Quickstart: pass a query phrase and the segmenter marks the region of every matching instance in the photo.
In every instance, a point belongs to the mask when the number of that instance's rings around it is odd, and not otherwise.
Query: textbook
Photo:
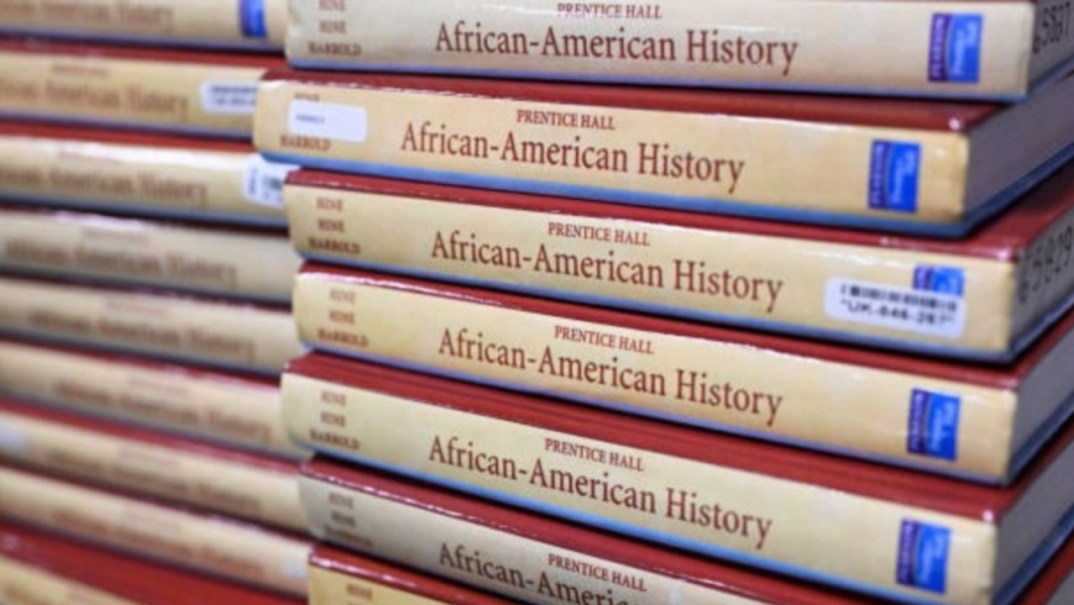
[[[285,47],[291,64],[300,68],[446,73],[484,76],[861,93],[1016,99],[1052,76],[1074,57],[1070,3],[1062,0],[978,2],[955,0],[868,2],[717,0],[661,0],[650,2],[558,2],[535,0],[498,4],[466,0],[451,2],[351,0],[293,3]]]
[[[290,595],[304,597],[306,593],[306,564],[311,546],[308,540],[246,522],[237,522],[218,515],[209,516],[57,480],[0,465],[0,518],[58,535],[160,562],[170,564]]]
[[[506,605],[513,602],[408,569],[327,546],[319,545],[314,548],[309,561],[309,605],[334,605],[353,602],[357,599],[377,605],[423,605],[446,604],[469,605]]]
[[[0,38],[0,117],[19,120],[38,120],[109,127],[134,128],[249,140],[258,81],[266,69],[282,63],[282,58],[234,53],[218,53],[49,42],[34,39]]]
[[[242,230],[191,223],[179,223],[116,217],[69,211],[41,211],[25,206],[0,205],[0,269],[33,276],[79,279],[105,284],[150,286],[241,299],[289,305],[292,284],[300,262],[285,234],[277,230]]]
[[[314,535],[337,545],[400,562],[530,602],[578,603],[563,595],[584,594],[626,603],[723,602],[720,592],[748,598],[744,603],[765,602],[784,604],[874,602],[881,598],[908,603],[1011,604],[1061,545],[1072,515],[1066,515],[1054,541],[1028,528],[1056,523],[1071,500],[1064,476],[1071,452],[1043,475],[1044,483],[1016,498],[1017,490],[998,490],[852,462],[858,468],[835,470],[846,461],[812,456],[791,462],[778,447],[763,446],[749,462],[784,476],[765,475],[770,487],[782,482],[816,492],[816,499],[786,499],[755,484],[741,492],[732,467],[713,471],[731,474],[713,484],[713,475],[697,476],[694,466],[655,468],[651,452],[634,459],[630,449],[584,450],[585,440],[554,442],[536,455],[543,470],[574,486],[576,500],[591,500],[588,514],[578,513],[566,523],[396,476],[316,457],[304,470],[301,487]],[[662,478],[630,492],[633,504],[643,503],[649,490],[669,493],[654,494],[655,514],[634,511],[640,526],[627,521],[609,522],[601,514],[619,506],[599,501],[601,489],[613,490],[626,513],[626,483],[653,471]],[[729,451],[696,452],[701,456],[743,459],[737,445]],[[698,548],[701,541],[720,541],[737,542],[737,548]],[[610,461],[615,453],[642,465],[631,470]],[[584,451],[605,453],[604,463],[579,461]],[[767,511],[783,508],[794,520],[766,518]],[[859,591],[867,597],[845,597],[841,590]],[[633,534],[628,538],[603,533],[602,529]],[[869,472],[875,481],[843,472]],[[672,538],[669,527],[679,525],[683,532]],[[583,473],[580,467],[597,468],[595,477]],[[508,438],[499,444],[511,452]],[[521,505],[524,495],[509,498]],[[824,589],[805,581],[830,585]]]
[[[527,82],[423,76],[302,72],[280,69],[267,72],[259,88],[254,131],[255,146],[270,160],[336,171],[696,211],[957,237],[1009,204],[1074,155],[1074,76],[1067,76],[1016,105],[849,97]]]
[[[0,335],[52,343],[94,347],[124,353],[137,353],[168,360],[200,364],[218,368],[277,376],[286,362],[300,353],[291,313],[286,307],[244,303],[183,295],[172,292],[134,290],[30,279],[0,275]]]
[[[127,355],[118,355],[0,339],[0,393],[36,404],[138,426],[290,460],[299,460],[308,456],[308,451],[292,443],[283,426],[281,401],[277,379],[214,371]]]
[[[94,130],[76,127],[0,120],[0,197],[6,201],[85,210],[119,212],[128,215],[193,219],[284,227],[282,181],[292,166],[267,162],[247,143],[127,131]]]
[[[296,282],[294,312],[300,338],[315,349],[369,361],[713,429],[994,482],[1009,481],[1074,409],[1074,373],[1067,371],[1074,346],[1074,312],[1069,315],[1013,365],[996,367],[899,355],[623,313],[605,309],[309,264]]]
[[[131,556],[104,550],[75,541],[64,539],[9,522],[0,522],[0,601],[5,603],[35,605],[133,605],[201,605],[208,603],[255,605],[303,605],[303,600],[227,582],[210,576],[192,573]]]
[[[137,3],[107,0],[83,0],[79,2],[58,2],[54,0],[6,0],[0,3],[0,33],[133,43],[161,46],[177,45],[271,52],[281,50],[287,19],[287,0],[143,0]]]
[[[88,484],[104,486],[135,495],[199,508],[299,532],[304,532],[308,524],[297,495],[298,462],[267,458],[109,422],[27,405],[6,398],[0,400],[0,458],[9,464]]]
[[[292,243],[307,258],[383,271],[722,324],[930,353],[1012,358],[1074,302],[1074,165],[1062,169],[1008,211],[964,240],[949,242],[592,202],[307,171],[292,173],[284,189]]]

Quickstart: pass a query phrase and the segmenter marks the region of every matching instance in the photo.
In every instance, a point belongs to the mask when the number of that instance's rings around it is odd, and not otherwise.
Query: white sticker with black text
[[[254,154],[248,160],[243,179],[243,194],[246,199],[255,203],[279,208],[283,208],[283,186],[288,173],[297,169],[297,165],[272,162],[266,160],[258,154]]]
[[[362,143],[367,139],[368,119],[367,111],[362,107],[303,100],[291,100],[288,117],[288,128],[290,133],[313,137],[346,141],[354,143]]]
[[[964,334],[966,319],[966,304],[962,295],[837,278],[827,281],[825,295],[825,312],[830,317],[845,321],[954,339],[960,338]]]
[[[233,81],[207,81],[202,83],[200,91],[201,104],[204,111],[215,114],[244,115],[252,115],[255,109],[257,94],[257,82]]]

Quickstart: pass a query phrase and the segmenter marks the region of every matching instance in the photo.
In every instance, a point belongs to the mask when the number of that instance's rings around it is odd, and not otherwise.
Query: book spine
[[[282,46],[287,17],[285,0],[149,0],[137,4],[104,2],[58,3],[47,0],[20,0],[0,4],[0,17],[3,21],[2,30],[15,33],[31,33],[85,37],[126,42],[151,40],[156,44],[171,42],[275,49]]]
[[[179,449],[62,425],[0,410],[0,431],[4,436],[0,446],[0,457],[14,463],[96,484],[104,485],[266,523],[297,531],[305,531],[306,519],[298,499],[297,466],[286,471],[195,451],[184,451]]]
[[[914,224],[958,223],[965,213],[964,194],[968,147],[960,133],[810,122],[643,108],[625,108],[391,89],[273,80],[261,85],[255,120],[255,146],[270,157],[328,169],[373,172],[390,176],[656,206],[807,219],[819,213],[835,213],[849,220],[908,221]],[[906,187],[879,187],[896,165],[910,168],[895,179]]]
[[[364,578],[350,575],[312,564],[308,568],[309,584],[308,605],[333,605],[354,602],[357,598],[360,602],[375,605],[429,605],[454,603],[459,601],[435,599],[427,597]]]
[[[1008,348],[1013,281],[1011,264],[997,260],[749,234],[613,218],[602,218],[288,184],[285,194],[292,243],[305,256],[380,270],[397,271],[575,300],[746,326],[818,331],[826,337],[879,339],[1002,353]],[[865,308],[866,294],[886,303]],[[939,284],[957,280],[959,287],[943,289]],[[921,278],[929,273],[946,278]]]
[[[435,7],[413,0],[384,7],[366,0],[294,6],[286,40],[289,58],[300,66],[413,71],[416,67],[431,71],[506,76],[536,76],[592,80],[789,89],[1009,97],[1025,94],[1034,7],[1020,2],[797,2],[774,11],[749,0],[589,4],[526,0],[507,7],[442,2]],[[408,23],[405,34],[391,24]]]
[[[154,368],[63,353],[57,351],[0,341],[0,390],[11,396],[153,428],[294,460],[305,458],[308,452],[292,443],[283,426],[281,399],[277,388],[223,377],[206,378],[195,373],[177,372],[174,367]]]
[[[1032,53],[1030,61],[1030,73],[1033,79],[1044,76],[1066,63],[1074,53],[1074,3],[1070,0],[1037,0],[1036,5],[1036,14],[1031,35],[1032,45]]]
[[[0,136],[0,195],[15,202],[32,200],[46,204],[77,208],[115,210],[155,215],[226,219],[237,222],[283,224],[282,182],[290,166],[264,161],[259,154],[116,144],[53,139],[5,134]]]
[[[126,600],[59,575],[0,554],[0,601],[6,605],[69,605],[75,603],[82,605],[137,605],[132,601]]]
[[[96,215],[80,216],[0,211],[0,266],[23,272],[65,277],[93,278],[113,282],[163,287],[289,304],[292,284],[300,261],[284,234],[250,234],[175,226],[152,222],[111,219]]]
[[[252,118],[257,92],[257,82],[264,68],[111,58],[89,55],[67,55],[5,50],[0,52],[0,77],[5,83],[0,89],[0,112],[14,116],[71,120],[104,125],[147,126],[168,130],[248,139],[252,131]]]
[[[637,568],[540,541],[525,534],[483,523],[468,515],[440,514],[435,506],[386,498],[376,490],[368,491],[304,476],[300,484],[315,536],[348,548],[390,559],[529,602],[566,603],[568,594],[588,594],[594,603],[599,596],[617,603],[721,602],[748,603],[753,601],[710,587],[693,584],[655,570]],[[820,509],[812,509],[805,501],[784,502],[785,507],[802,506],[802,510],[840,510],[840,523],[855,524],[858,535],[847,541],[807,544],[813,532],[824,529],[809,523],[787,528],[790,542],[779,545],[774,525],[763,548],[767,554],[739,552],[752,565],[771,565],[777,552],[799,562],[805,559],[823,574],[843,574],[840,583],[884,595],[938,602],[984,603],[990,568],[988,554],[973,550],[988,545],[990,540],[971,527],[976,524],[959,520],[969,533],[952,532],[970,541],[951,540],[944,548],[944,554],[959,558],[965,567],[946,561],[937,569],[959,570],[947,576],[943,593],[894,584],[897,561],[892,557],[888,567],[877,567],[874,555],[898,548],[898,520],[893,535],[862,544],[853,505],[838,506],[836,494],[828,494]],[[652,518],[655,534],[667,525],[663,520]],[[744,497],[760,504],[765,490]],[[695,536],[717,533],[712,527],[695,531]],[[802,570],[779,565],[779,571],[803,574]],[[727,524],[729,511],[725,508],[718,514]],[[720,551],[721,557],[736,556],[732,551]],[[869,536],[877,536],[875,525],[869,529]],[[825,529],[833,524],[821,522]]]
[[[0,330],[18,336],[100,346],[273,375],[279,373],[285,363],[301,353],[290,314],[285,310],[243,305],[223,304],[210,301],[138,292],[75,287],[0,277]]]
[[[306,595],[306,563],[310,550],[308,542],[265,530],[220,519],[197,516],[182,511],[79,487],[0,467],[0,514],[13,520],[66,536],[206,572],[216,576],[297,596]]]
[[[301,340],[326,350],[472,380],[562,397],[585,403],[771,439],[784,440],[941,471],[970,473],[994,479],[1005,476],[1015,404],[1014,393],[1000,389],[783,353],[754,346],[689,337],[575,319],[492,304],[366,284],[326,274],[303,273],[296,282],[294,312]],[[963,407],[975,410],[973,414],[958,414]]]

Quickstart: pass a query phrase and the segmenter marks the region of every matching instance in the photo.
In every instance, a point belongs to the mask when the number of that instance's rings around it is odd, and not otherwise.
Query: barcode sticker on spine
[[[27,445],[27,441],[26,437],[22,431],[14,427],[7,426],[0,424],[0,450],[21,455],[26,449]]]
[[[827,282],[825,296],[825,312],[829,316],[840,320],[954,339],[960,338],[964,332],[966,320],[966,304],[961,295],[949,293],[902,287],[845,279],[835,278]]]
[[[250,157],[246,167],[243,181],[244,197],[248,200],[255,203],[279,208],[283,208],[283,185],[288,173],[298,168],[298,165],[269,162],[256,153]]]
[[[216,114],[243,115],[252,115],[255,109],[257,94],[257,82],[223,81],[207,81],[202,83],[200,93],[202,107],[205,112]]]

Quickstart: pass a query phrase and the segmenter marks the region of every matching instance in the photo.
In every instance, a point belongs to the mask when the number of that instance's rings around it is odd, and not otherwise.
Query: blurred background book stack
[[[264,162],[251,147],[252,117],[260,74],[281,62],[286,10],[281,2],[55,2],[43,0],[0,4],[0,148],[0,334],[0,429],[1,601],[5,603],[295,603],[304,601],[309,544],[297,488],[298,467],[307,454],[289,441],[281,424],[278,378],[285,362],[299,352],[290,312],[290,287],[298,262],[286,239],[279,186],[287,167]]]

